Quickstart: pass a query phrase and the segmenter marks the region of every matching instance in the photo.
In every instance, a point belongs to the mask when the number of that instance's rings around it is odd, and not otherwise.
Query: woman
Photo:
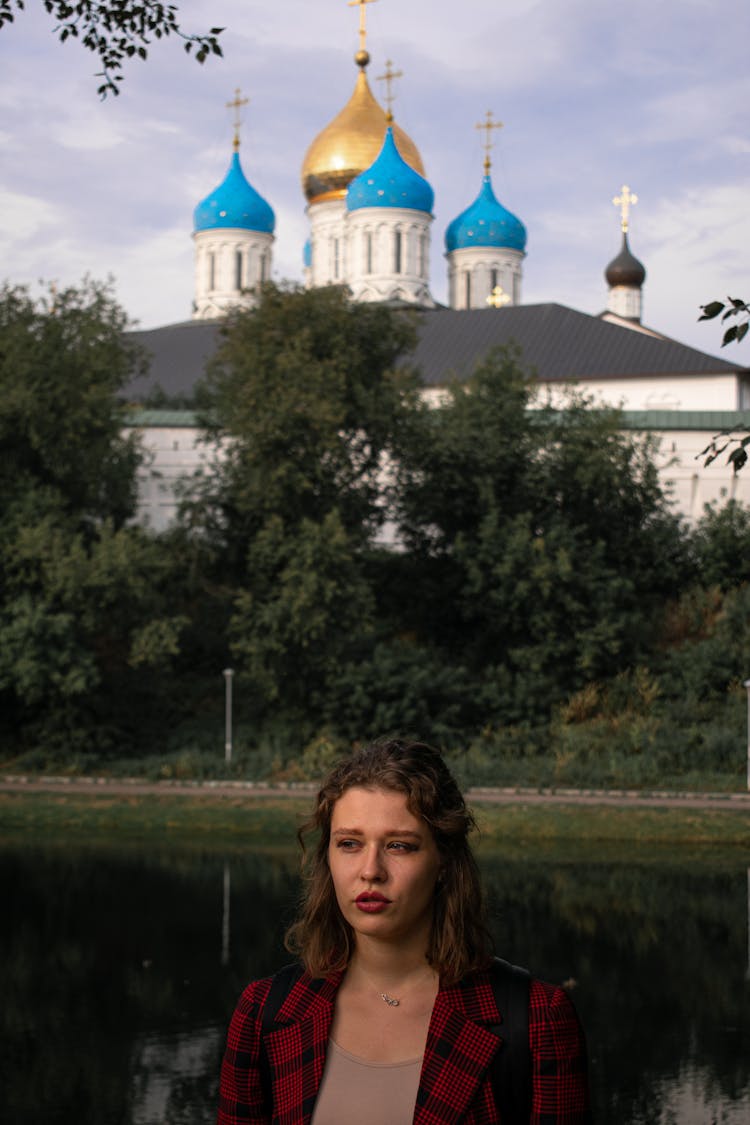
[[[528,1033],[523,1010],[523,1064],[528,1056],[529,1106],[519,1115],[506,1107],[505,1087],[514,1083],[497,1065],[513,1040],[509,1011],[499,1011],[490,939],[484,923],[480,879],[467,836],[475,823],[440,753],[421,743],[390,739],[359,750],[335,768],[320,789],[314,813],[299,833],[318,832],[300,915],[287,934],[286,947],[299,956],[302,967],[248,985],[231,1021],[221,1077],[218,1123],[272,1122],[287,1125],[508,1125],[512,1118],[538,1125],[582,1125],[590,1120],[584,1039],[572,1005],[563,990],[533,979],[528,987]]]

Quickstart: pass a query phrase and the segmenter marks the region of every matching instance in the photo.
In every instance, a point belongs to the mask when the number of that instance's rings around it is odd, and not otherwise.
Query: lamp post
[[[232,683],[234,672],[230,667],[223,670],[223,675],[225,679],[225,763],[230,764],[232,757]]]
[[[747,788],[750,792],[750,679],[744,681],[744,686],[747,692],[748,702],[748,729],[747,760]]]

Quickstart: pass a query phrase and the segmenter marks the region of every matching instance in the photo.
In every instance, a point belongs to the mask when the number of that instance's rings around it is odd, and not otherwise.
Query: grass
[[[20,792],[0,793],[0,840],[20,839],[61,845],[70,842],[195,846],[210,850],[293,848],[297,828],[310,807],[310,798],[262,798],[252,795],[231,796],[153,796]],[[533,842],[535,848],[583,845],[593,856],[604,846],[617,850],[625,841],[631,846],[720,847],[750,851],[750,814],[747,809],[640,808],[566,805],[531,805],[515,804],[483,805],[475,810],[480,830],[480,849],[512,849]]]

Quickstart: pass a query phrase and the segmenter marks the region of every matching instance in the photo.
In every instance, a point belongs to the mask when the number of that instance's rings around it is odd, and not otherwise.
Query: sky
[[[395,87],[395,118],[416,143],[435,194],[431,263],[431,292],[440,303],[448,300],[443,240],[446,225],[476,197],[481,183],[483,152],[477,124],[489,109],[505,126],[494,134],[492,177],[496,195],[528,228],[522,303],[557,302],[595,315],[606,307],[605,266],[620,251],[620,216],[612,200],[626,183],[639,198],[630,219],[630,247],[648,270],[643,293],[643,322],[660,332],[725,359],[750,365],[750,339],[722,349],[719,322],[698,322],[701,304],[730,295],[750,299],[750,65],[750,4],[741,0],[631,0],[626,4],[593,0],[379,0],[367,6],[370,85],[380,101],[386,59],[404,74]],[[189,320],[193,293],[192,209],[224,178],[231,156],[233,111],[226,107],[238,86],[251,103],[243,109],[241,158],[246,176],[275,209],[274,278],[300,281],[308,225],[299,172],[308,145],[349,99],[356,76],[359,12],[344,0],[177,0],[179,19],[187,32],[222,26],[223,55],[198,66],[174,38],[154,43],[146,62],[127,62],[120,97],[98,99],[97,58],[73,40],[60,44],[41,0],[32,0],[0,34],[0,280],[31,286],[78,284],[84,277],[113,278],[116,297],[140,328]]]

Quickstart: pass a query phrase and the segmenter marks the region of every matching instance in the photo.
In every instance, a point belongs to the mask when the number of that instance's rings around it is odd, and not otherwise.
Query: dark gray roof
[[[644,376],[681,376],[740,373],[746,369],[661,336],[654,336],[553,303],[498,309],[460,311],[443,308],[422,311],[418,314],[419,340],[411,361],[421,371],[424,383],[433,386],[445,383],[452,377],[465,378],[490,348],[515,341],[521,348],[523,363],[545,382],[562,382],[580,379],[611,379]],[[153,356],[149,374],[125,388],[124,397],[132,403],[143,402],[151,388],[158,385],[169,397],[188,398],[217,344],[220,321],[193,321],[131,334]]]
[[[553,303],[498,309],[460,311],[447,308],[422,312],[422,327],[414,359],[428,385],[440,385],[452,376],[466,377],[491,347],[515,341],[521,348],[523,361],[544,383],[581,379],[608,379],[650,375],[730,374],[744,369],[661,336],[654,336]]]
[[[134,380],[123,389],[123,396],[126,401],[136,403],[144,401],[155,388],[159,388],[169,397],[189,398],[199,378],[203,375],[206,363],[216,350],[221,322],[217,320],[194,320],[150,330],[135,331],[129,334],[130,338],[143,347],[150,359],[150,368],[145,376]]]

